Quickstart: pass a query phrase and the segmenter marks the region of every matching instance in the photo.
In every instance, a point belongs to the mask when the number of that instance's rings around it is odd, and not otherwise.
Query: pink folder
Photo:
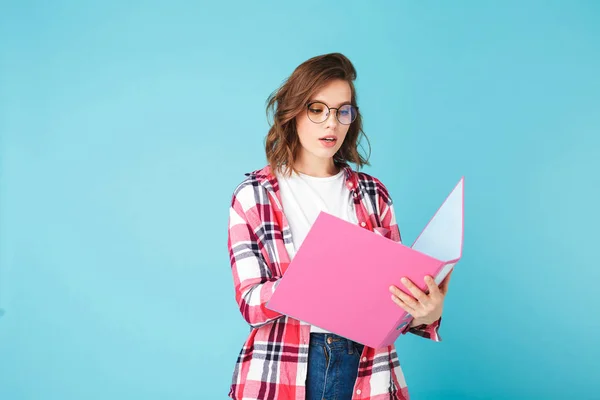
[[[427,275],[433,276],[438,284],[445,278],[462,256],[464,221],[464,176],[458,183],[414,242],[410,247],[384,237],[377,231],[373,232],[324,212],[320,213],[267,304],[267,308],[313,325],[373,348],[378,348],[392,344],[413,317],[392,301],[388,286],[395,285],[408,294],[410,293],[399,280],[403,277],[407,277],[423,290],[428,291],[423,279]]]

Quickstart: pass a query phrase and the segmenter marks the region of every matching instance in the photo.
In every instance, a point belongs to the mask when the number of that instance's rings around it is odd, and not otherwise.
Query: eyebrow
[[[318,99],[313,99],[309,101],[309,103],[314,102],[320,102],[325,104],[329,106],[324,100]],[[353,103],[350,101],[346,101],[341,103],[338,105],[338,108],[344,105],[349,104],[351,105]],[[331,108],[335,108],[337,107],[333,107]]]

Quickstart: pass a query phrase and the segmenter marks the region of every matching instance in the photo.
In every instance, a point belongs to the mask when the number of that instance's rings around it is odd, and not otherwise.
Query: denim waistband
[[[341,336],[331,333],[326,333],[314,332],[310,334],[310,345],[326,345],[332,349],[341,349],[346,348],[351,355],[356,349],[359,353],[363,350],[364,345]]]

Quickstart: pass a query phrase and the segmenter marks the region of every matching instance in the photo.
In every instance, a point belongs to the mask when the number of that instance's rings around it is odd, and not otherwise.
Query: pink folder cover
[[[316,326],[373,348],[377,348],[393,344],[412,317],[392,301],[389,286],[393,284],[408,294],[411,294],[400,282],[401,277],[407,277],[423,290],[428,291],[423,279],[429,273],[439,285],[462,256],[464,217],[464,176],[410,247],[387,238],[382,235],[323,212],[317,218],[267,304],[267,308]]]

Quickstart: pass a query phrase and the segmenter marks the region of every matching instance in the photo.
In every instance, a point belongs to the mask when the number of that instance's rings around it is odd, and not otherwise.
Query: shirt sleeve
[[[279,318],[284,315],[267,308],[266,305],[279,282],[279,278],[273,277],[269,266],[262,253],[264,246],[252,226],[252,222],[256,221],[257,216],[250,218],[248,214],[253,210],[246,211],[234,194],[229,211],[228,246],[235,292],[235,298],[242,315],[251,327],[258,328]]]
[[[395,214],[393,202],[386,187],[380,182],[380,181],[376,181],[379,197],[379,212],[382,226],[386,227],[391,230],[389,238],[394,241],[401,242],[401,236]],[[403,335],[409,333],[410,333],[438,342],[442,340],[439,331],[441,324],[441,316],[438,320],[428,325],[423,324],[418,326],[412,327],[407,326],[402,332]]]

